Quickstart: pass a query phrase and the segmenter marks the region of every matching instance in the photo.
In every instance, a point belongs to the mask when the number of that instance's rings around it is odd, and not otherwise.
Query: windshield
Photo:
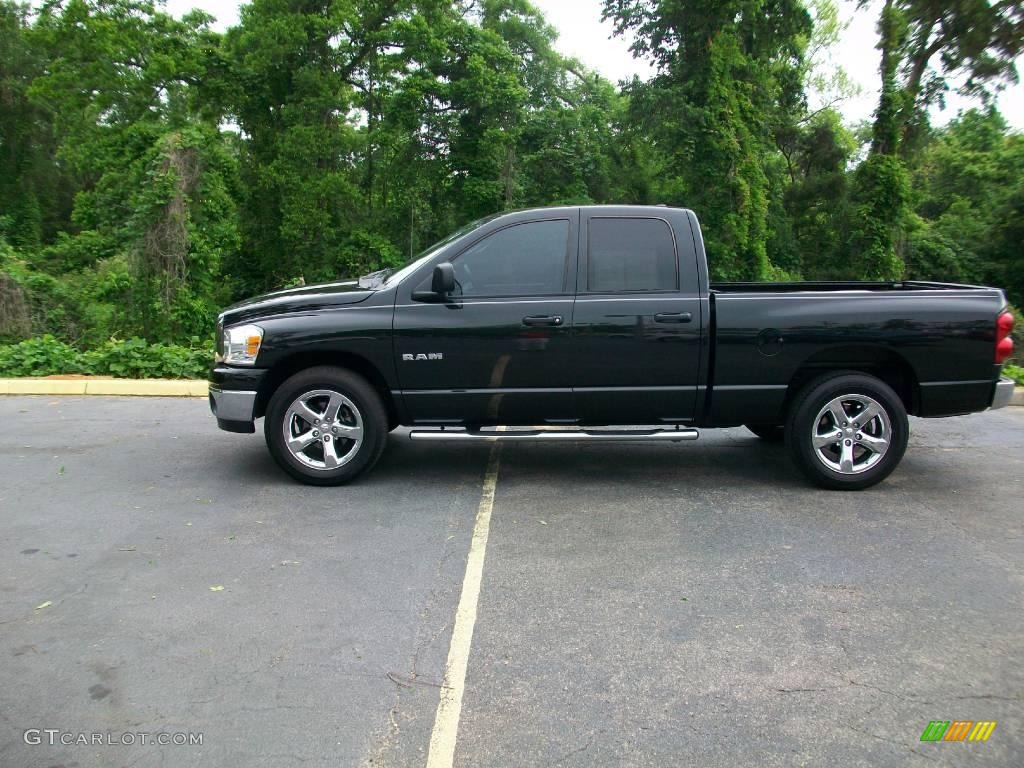
[[[501,214],[492,214],[472,222],[466,225],[428,247],[407,262],[396,271],[389,269],[380,271],[388,273],[383,278],[381,285],[389,285],[396,284],[402,280],[436,255],[438,251]],[[372,273],[366,277],[376,276],[381,273]]]

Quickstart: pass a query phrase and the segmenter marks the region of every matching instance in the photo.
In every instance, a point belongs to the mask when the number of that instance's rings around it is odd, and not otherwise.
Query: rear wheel
[[[909,425],[905,408],[899,396],[886,384],[873,376],[852,372],[826,375],[808,384],[793,402],[785,428],[786,438],[791,454],[800,468],[811,481],[825,488],[845,490],[859,490],[876,484],[889,475],[903,458],[909,435]]]
[[[387,415],[379,395],[367,381],[353,372],[341,368],[322,366],[301,371],[284,382],[273,395],[267,408],[264,430],[268,448],[280,467],[293,477],[308,484],[329,486],[347,483],[372,467],[380,457],[386,444],[388,429]]]
[[[784,427],[780,425],[750,424],[745,425],[748,430],[763,440],[775,443],[782,442],[785,434]]]

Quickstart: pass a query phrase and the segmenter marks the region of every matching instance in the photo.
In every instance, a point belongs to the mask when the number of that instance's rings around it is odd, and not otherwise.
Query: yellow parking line
[[[492,445],[468,555],[466,568],[446,665],[443,685],[432,731],[426,768],[451,768],[453,762],[469,657],[477,610],[491,517],[499,468],[501,443]]]

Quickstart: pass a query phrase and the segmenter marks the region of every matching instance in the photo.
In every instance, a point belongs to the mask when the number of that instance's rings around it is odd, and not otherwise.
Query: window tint
[[[592,218],[589,223],[588,286],[590,292],[647,291],[675,290],[677,286],[675,247],[668,224],[659,219]]]
[[[515,225],[499,231],[472,246],[452,262],[457,283],[463,296],[501,296],[557,294],[563,291],[566,263],[569,222],[565,220],[554,220]]]

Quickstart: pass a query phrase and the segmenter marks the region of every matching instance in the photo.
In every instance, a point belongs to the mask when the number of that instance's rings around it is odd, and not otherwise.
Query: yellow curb
[[[82,380],[17,379],[4,379],[5,394],[69,395],[84,395],[86,388],[86,382]]]
[[[80,379],[70,380],[27,378],[0,379],[0,394],[57,395],[155,396],[174,397],[206,397],[208,392],[208,382],[199,380],[143,380],[121,379]]]

